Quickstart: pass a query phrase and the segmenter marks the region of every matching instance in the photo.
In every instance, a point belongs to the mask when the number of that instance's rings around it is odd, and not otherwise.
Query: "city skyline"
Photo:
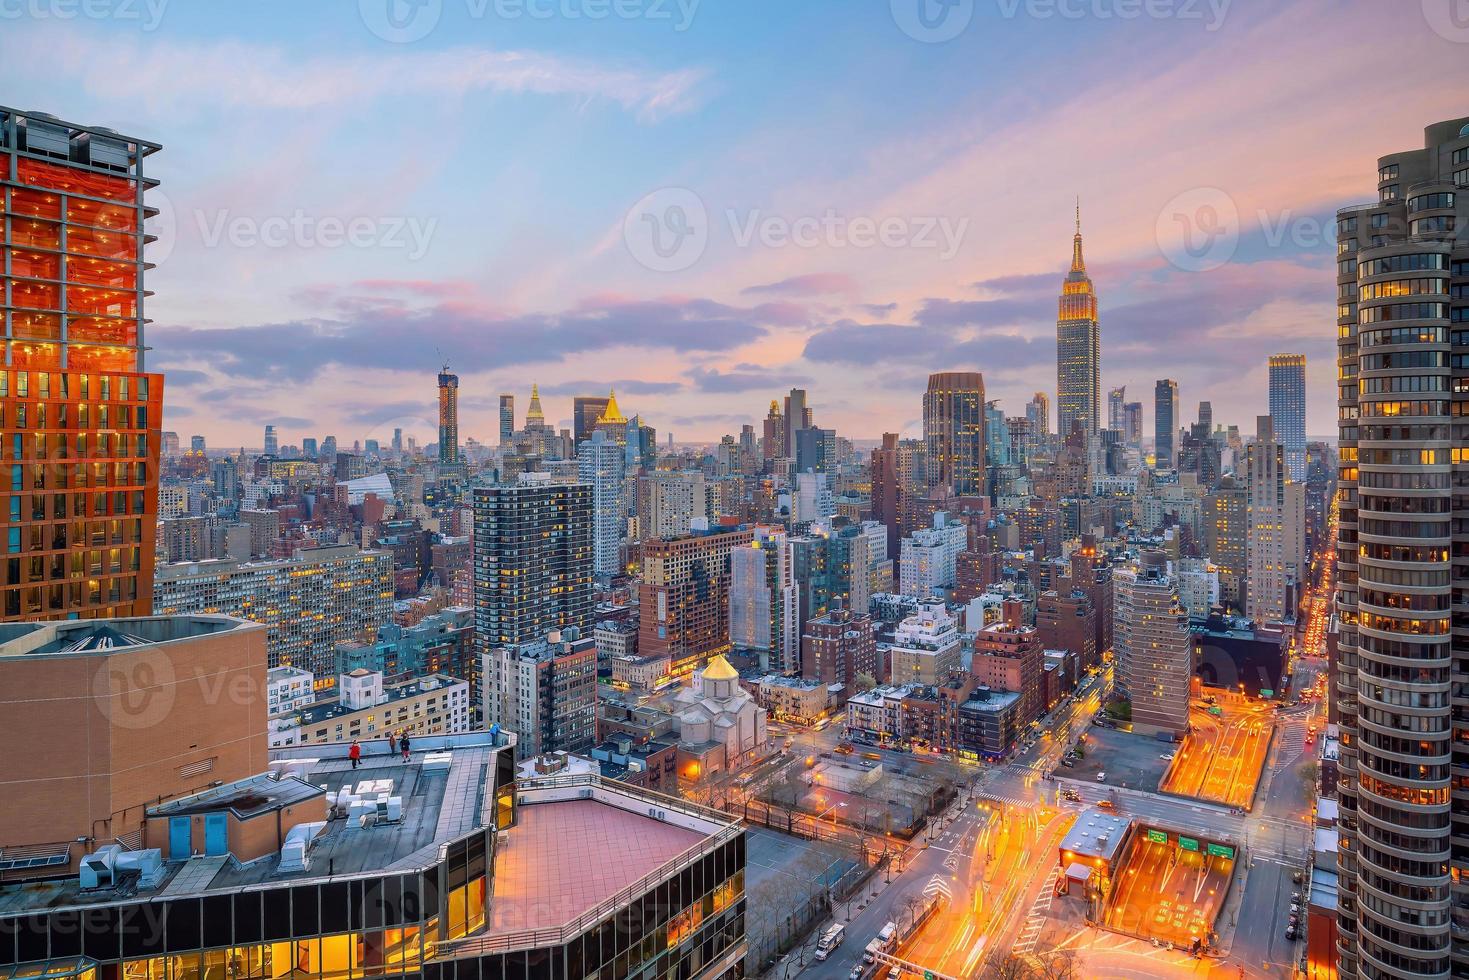
[[[15,52],[0,67],[9,99],[192,149],[160,156],[165,232],[155,246],[150,336],[170,385],[163,427],[206,434],[214,445],[254,444],[265,422],[287,431],[356,433],[385,442],[397,426],[426,440],[436,415],[420,377],[438,368],[437,345],[463,378],[462,433],[493,445],[499,394],[541,379],[557,425],[571,417],[559,400],[612,388],[678,439],[713,441],[792,384],[811,388],[829,425],[860,438],[919,433],[922,377],[950,366],[985,372],[991,396],[1013,415],[1037,388],[1053,391],[1054,294],[1076,194],[1086,209],[1090,271],[1103,297],[1104,387],[1177,377],[1187,401],[1212,400],[1219,417],[1247,423],[1266,384],[1265,356],[1282,349],[1307,353],[1313,393],[1329,388],[1331,347],[1315,326],[1333,253],[1330,215],[1360,197],[1355,178],[1384,146],[1415,146],[1420,122],[1373,108],[1394,104],[1395,86],[1375,86],[1350,108],[1329,97],[1353,78],[1338,52],[1366,42],[1450,79],[1464,76],[1462,49],[1416,15],[1381,25],[1368,6],[1230,4],[1222,23],[997,17],[989,10],[947,44],[923,44],[902,33],[885,6],[843,13],[846,47],[824,38],[832,7],[783,12],[769,25],[756,12],[703,3],[690,24],[630,22],[592,49],[584,25],[565,20],[474,21],[450,4],[434,32],[409,44],[384,42],[350,10],[327,12],[267,4],[222,24],[214,12],[173,6],[148,36],[127,20],[8,21]],[[830,211],[852,220],[943,216],[969,223],[957,249],[769,245],[763,218],[789,224]],[[688,270],[658,273],[636,260],[622,230],[642,199],[668,187],[692,190],[711,218],[709,246]],[[1197,271],[1158,235],[1176,196],[1218,189],[1241,224],[1228,264]],[[494,179],[465,181],[462,163],[423,149],[429,133],[452,129],[466,159],[504,126],[522,134],[512,148],[496,145]],[[331,155],[364,146],[358,121],[391,113],[402,132],[359,174],[335,173]],[[1302,61],[1286,92],[1257,80],[1259,66],[1301,57],[1292,39],[1307,28],[1322,55]],[[1105,110],[1139,122],[1089,136],[1084,170],[1071,153],[1078,112]],[[101,87],[35,70],[41,50],[127,83]],[[804,58],[757,71],[742,54],[774,42],[775,31]],[[331,246],[321,222],[368,220],[368,247]],[[997,197],[977,174],[1001,172],[1025,160],[1027,193]],[[831,117],[833,140],[791,145],[808,106]],[[997,68],[986,90],[956,94],[952,81],[976,58]],[[1332,146],[1325,169],[1257,167],[1250,158],[1290,158]],[[1417,115],[1443,119],[1457,112],[1451,83],[1428,91]],[[547,80],[527,84],[499,66],[501,50],[525,60]],[[1331,431],[1330,399],[1310,400],[1307,432]],[[1167,181],[1136,181],[1137,159],[1168,161]],[[311,83],[287,90],[271,75],[287,61]],[[143,78],[191,76],[188,91],[147,89]],[[374,78],[379,66],[404,79],[405,95],[389,95]],[[1023,91],[1028,111],[1015,120],[991,109]],[[841,78],[851,102],[824,99],[826,78]],[[1144,67],[1125,53],[1152,40],[1158,57]],[[1074,56],[1055,82],[1041,53]],[[1369,136],[1349,121],[1362,111],[1384,119]],[[600,166],[593,180],[579,173],[593,140]],[[533,172],[510,201],[495,184]],[[1207,100],[1236,108],[1220,115],[1187,108]],[[1173,347],[1166,340],[1185,327],[1197,343]],[[1186,145],[1233,149],[1179,156]],[[425,110],[415,95],[448,96]],[[909,145],[931,150],[915,168]],[[284,227],[285,246],[260,243]],[[893,91],[877,80],[913,76]],[[311,41],[330,33],[334,54]]]

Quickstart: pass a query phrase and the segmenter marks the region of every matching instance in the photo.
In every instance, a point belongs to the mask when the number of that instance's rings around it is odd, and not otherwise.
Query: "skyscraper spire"
[[[615,395],[615,389],[611,389],[609,393],[608,401],[600,417],[596,420],[599,425],[605,423],[624,423],[628,421],[621,414]]]
[[[1073,257],[1070,272],[1085,274],[1085,267],[1082,249],[1082,239],[1080,227],[1079,195],[1076,204],[1075,233],[1073,243]]]
[[[531,399],[526,415],[527,421],[544,422],[544,414],[539,400],[538,385],[533,383]]]

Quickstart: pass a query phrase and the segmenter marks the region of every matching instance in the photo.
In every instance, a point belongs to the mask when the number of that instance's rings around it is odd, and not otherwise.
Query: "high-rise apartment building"
[[[1247,446],[1246,461],[1247,521],[1246,542],[1247,592],[1246,611],[1258,623],[1279,622],[1293,615],[1305,561],[1305,486],[1287,479],[1284,447],[1275,439],[1269,415],[1257,418],[1257,437]]]
[[[1178,382],[1171,379],[1159,379],[1155,385],[1155,465],[1158,470],[1174,469],[1177,461],[1177,441],[1180,424],[1180,408]]]
[[[361,550],[351,544],[299,549],[290,559],[251,561],[223,559],[159,565],[156,571],[154,609],[157,615],[223,614],[251,620],[267,626],[268,667],[293,666],[308,670],[328,683],[333,675],[336,644],[369,638],[391,618],[394,593],[392,555],[385,551]]]
[[[510,393],[502,393],[499,397],[499,444],[503,447],[513,446],[515,427],[515,418],[514,395]]]
[[[923,401],[923,422],[930,486],[946,486],[959,496],[975,496],[987,493],[985,473],[985,395],[982,375],[977,372],[943,372],[930,375]]]
[[[730,651],[729,600],[731,553],[736,549],[749,547],[755,538],[752,528],[646,540],[642,546],[642,567],[638,590],[639,612],[639,655],[670,657],[669,674],[680,677],[704,666],[710,659]]]
[[[902,594],[922,599],[928,599],[956,583],[958,557],[966,549],[968,536],[966,526],[956,521],[949,520],[946,513],[941,512],[935,515],[933,526],[919,529],[901,541],[899,563],[899,587]]]
[[[889,651],[891,680],[896,685],[917,684],[925,686],[942,685],[962,670],[962,639],[957,620],[949,613],[942,601],[922,602],[917,611],[898,625]]]
[[[804,678],[827,684],[844,684],[849,695],[857,692],[856,681],[859,676],[866,675],[874,682],[881,681],[874,624],[870,616],[864,611],[855,611],[846,605],[836,605],[824,614],[805,623],[801,641],[801,673]]]
[[[729,623],[731,644],[736,648],[754,652],[759,658],[762,669],[787,674],[800,670],[800,635],[798,589],[795,577],[792,546],[784,528],[759,526],[753,529],[753,539],[749,546],[733,548],[730,553]]]
[[[1131,701],[1133,730],[1142,734],[1166,733],[1181,739],[1189,728],[1189,697],[1194,655],[1187,611],[1180,601],[1175,583],[1168,574],[1165,555],[1157,552],[1144,553],[1136,568],[1114,571],[1114,645],[1119,682]]]
[[[1447,976],[1465,972],[1469,948],[1463,937],[1469,898],[1469,857],[1461,843],[1469,797],[1462,775],[1469,732],[1457,679],[1469,671],[1469,649],[1460,601],[1466,535],[1454,527],[1464,521],[1462,449],[1468,443],[1464,357],[1469,354],[1469,242],[1469,116],[1427,126],[1424,147],[1379,158],[1376,201],[1338,211],[1338,317],[1339,517],[1336,600],[1338,617],[1335,708],[1340,726],[1338,963],[1342,980]]]
[[[800,430],[813,427],[813,412],[807,404],[807,393],[804,389],[792,388],[784,401],[784,410],[782,416],[784,430],[782,438],[783,457],[794,457],[797,443],[796,433]]]
[[[900,471],[899,454],[899,438],[897,433],[883,433],[880,447],[872,451],[870,472],[871,476],[871,518],[885,526],[888,556],[898,554],[901,537],[901,523],[902,504],[905,494]]]
[[[763,420],[762,435],[762,458],[766,460],[782,459],[787,456],[786,441],[786,430],[782,413],[778,401],[771,400],[767,417]]]
[[[593,571],[599,585],[607,586],[622,570],[622,546],[627,526],[628,510],[626,500],[626,455],[624,447],[611,440],[605,431],[597,430],[577,447],[579,481],[590,489],[592,510]]]
[[[267,424],[264,429],[264,455],[269,456],[278,456],[278,440],[275,426]]]
[[[1125,408],[1126,386],[1109,389],[1108,398],[1107,428],[1123,432],[1125,428]]]
[[[1076,424],[1080,426],[1083,438],[1088,438],[1100,429],[1101,394],[1100,377],[1100,335],[1097,294],[1085,268],[1078,208],[1071,266],[1064,283],[1058,306],[1057,337],[1057,386],[1058,434],[1064,439]]]
[[[492,647],[482,655],[481,675],[483,686],[481,702],[487,726],[498,725],[517,734],[517,752],[523,759],[558,751],[584,753],[596,743],[597,652],[594,637],[572,628],[552,631],[541,639],[527,643]]]
[[[689,534],[696,521],[707,520],[709,513],[706,481],[702,472],[697,470],[683,471],[654,470],[638,477],[636,509],[639,525],[639,538],[644,539]]]
[[[1219,569],[1220,598],[1236,611],[1244,611],[1247,599],[1248,567],[1247,563],[1248,497],[1246,483],[1232,475],[1224,475],[1218,486],[1206,496],[1204,503],[1205,550]]]
[[[459,445],[458,376],[450,372],[447,363],[438,376],[438,449],[440,475],[461,475],[464,467]]]
[[[1050,434],[1050,398],[1045,392],[1037,391],[1026,405],[1026,416],[1031,426],[1031,446],[1036,447],[1043,447]]]
[[[144,220],[157,212],[145,202],[145,192],[158,182],[144,173],[144,160],[161,146],[114,132],[0,106],[0,273],[10,288],[0,290],[0,320],[6,321],[0,379],[0,451],[7,473],[5,573],[0,579],[0,621],[147,615],[151,610],[163,378],[144,371]]]
[[[1306,402],[1305,354],[1272,354],[1268,360],[1269,388],[1269,410],[1276,437],[1283,445],[1289,479],[1302,484],[1306,478],[1306,439],[1305,424]]]
[[[609,397],[577,396],[573,398],[573,438],[578,444],[589,438],[596,427],[596,423],[607,409]]]
[[[1123,427],[1125,444],[1137,449],[1141,450],[1143,437],[1143,414],[1144,410],[1142,402],[1129,402],[1124,405],[1123,412],[1124,423]]]
[[[586,485],[533,482],[527,478],[540,474],[525,474],[525,482],[474,488],[474,565],[476,629],[482,650],[543,640],[551,631],[573,627],[590,637],[594,625],[592,489]]]

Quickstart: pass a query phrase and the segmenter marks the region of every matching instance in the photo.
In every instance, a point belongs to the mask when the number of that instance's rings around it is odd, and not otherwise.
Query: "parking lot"
[[[1073,767],[1057,769],[1057,775],[1073,779],[1091,781],[1104,772],[1103,784],[1156,793],[1169,764],[1162,756],[1174,753],[1176,746],[1140,735],[1094,726],[1088,733],[1084,747],[1085,757],[1076,761]]]

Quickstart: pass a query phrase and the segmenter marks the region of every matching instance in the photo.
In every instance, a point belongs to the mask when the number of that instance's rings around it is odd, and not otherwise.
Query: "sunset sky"
[[[0,102],[164,143],[148,164],[159,179],[147,368],[166,372],[165,427],[221,446],[261,446],[261,425],[274,421],[285,445],[306,436],[388,440],[394,426],[431,441],[435,374],[445,360],[461,377],[464,435],[493,442],[497,394],[514,392],[520,413],[538,381],[549,420],[570,425],[572,395],[617,391],[621,407],[681,441],[712,440],[758,418],[791,385],[808,388],[817,423],[856,439],[917,430],[924,377],[932,370],[978,370],[1009,415],[1039,389],[1054,393],[1056,296],[1070,259],[1076,196],[1101,309],[1103,390],[1125,383],[1151,429],[1153,380],[1178,378],[1185,421],[1208,398],[1217,420],[1249,430],[1266,407],[1265,356],[1295,350],[1309,356],[1308,433],[1334,432],[1334,233],[1327,224],[1336,208],[1372,197],[1377,155],[1421,146],[1424,125],[1469,112],[1469,30],[1439,16],[1438,2],[962,0],[932,38],[900,0],[424,0],[252,0],[248,3],[120,0],[98,16],[57,19],[58,5],[8,8],[0,21]]]

